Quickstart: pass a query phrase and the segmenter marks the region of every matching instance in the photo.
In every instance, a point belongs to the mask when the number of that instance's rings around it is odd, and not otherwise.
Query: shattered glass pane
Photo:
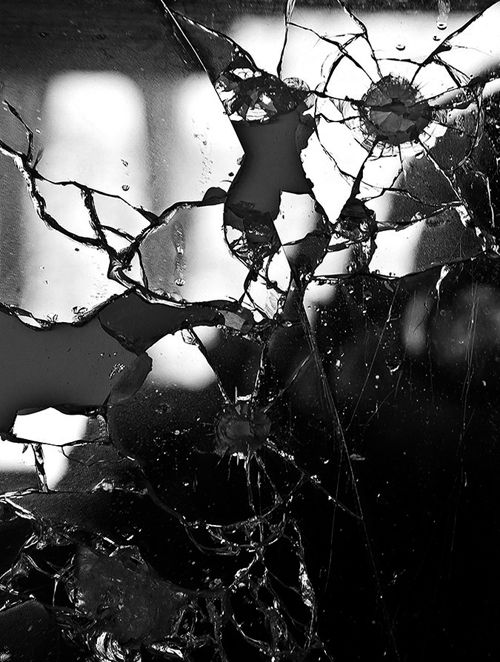
[[[186,1],[70,6],[59,0],[18,5],[8,0],[0,10],[3,109],[0,114],[0,323],[2,332],[0,404],[0,660],[71,660],[144,662],[151,660],[269,661],[496,659],[500,653],[494,605],[500,584],[495,544],[498,527],[491,507],[497,500],[499,319],[499,46],[500,3],[438,2],[423,8],[417,3],[376,2],[374,6],[342,0],[235,1],[227,6]]]

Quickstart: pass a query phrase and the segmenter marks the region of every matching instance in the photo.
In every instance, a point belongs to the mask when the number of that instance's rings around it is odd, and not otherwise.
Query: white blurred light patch
[[[148,355],[153,359],[153,373],[155,381],[164,385],[170,385],[193,390],[200,390],[207,387],[216,380],[216,376],[203,355],[195,344],[191,344],[185,332],[178,332],[171,335],[167,335],[148,349]],[[219,336],[218,330],[210,327],[198,327],[194,330],[207,349],[217,343]]]
[[[38,168],[43,176],[55,181],[75,181],[95,189],[121,196],[133,203],[148,207],[150,199],[149,189],[148,138],[145,103],[141,90],[134,81],[121,74],[110,72],[71,72],[56,76],[49,81],[43,103],[41,132],[36,142],[43,147]],[[75,255],[72,242],[56,231],[50,230],[40,221],[32,224],[27,250],[27,275],[23,292],[23,306],[41,316],[57,313],[60,320],[69,320],[67,312],[75,307],[93,305],[92,292],[100,292],[101,298],[119,293],[124,289],[107,279],[107,262],[102,252],[75,245]],[[61,225],[85,236],[94,236],[79,192],[71,187],[47,185],[41,182],[41,192],[46,197],[47,209]],[[101,222],[134,233],[138,232],[136,215],[123,203],[98,195],[95,200]],[[30,201],[26,199],[26,214],[33,214]]]
[[[428,341],[427,336],[428,331],[427,326],[432,304],[428,293],[421,293],[415,295],[408,303],[404,312],[401,329],[403,343],[405,348],[409,355],[414,357],[422,355],[426,350]]]
[[[71,447],[63,448],[64,444],[84,438],[87,427],[87,417],[80,415],[70,415],[64,414],[52,408],[38,412],[24,415],[18,415],[12,431],[20,438],[43,443],[44,464],[49,488],[54,488],[65,473],[68,466],[68,459],[65,455],[69,454]],[[15,472],[34,474],[34,458],[31,448],[27,448],[21,443],[0,441],[0,472]]]
[[[206,76],[192,75],[182,84],[169,91],[176,97],[176,110],[169,126],[173,142],[172,147],[178,155],[175,168],[170,168],[165,186],[166,199],[191,200],[201,197],[211,186],[219,186],[227,190],[238,167],[237,163],[243,154],[243,150],[214,90]],[[228,296],[239,297],[243,268],[238,259],[234,259],[234,271],[230,267],[229,250],[223,239],[222,225],[223,221],[218,206],[192,210],[189,215],[191,222],[185,224],[186,242],[186,270],[189,274],[186,284],[180,287],[179,294],[190,300],[205,300],[218,287]],[[214,373],[197,347],[186,343],[181,332],[165,337],[147,351],[154,362],[155,378],[164,385],[171,385],[194,390],[205,388],[216,379]],[[216,328],[195,329],[203,342],[209,347],[217,343],[220,333]]]
[[[169,123],[168,130],[172,135],[172,148],[177,157],[174,168],[170,167],[165,185],[168,200],[196,200],[199,194],[203,195],[209,187],[219,186],[227,190],[238,167],[238,161],[243,155],[243,149],[216,93],[207,75],[192,75],[183,83],[177,85],[169,92],[175,95],[176,101],[174,114]]]
[[[142,91],[134,81],[122,74],[111,72],[72,72],[57,76],[50,81],[46,94],[43,112],[45,123],[42,129],[44,151],[41,167],[42,172],[51,178],[77,181],[103,191],[115,193],[144,205],[148,204],[148,135],[145,104]]]

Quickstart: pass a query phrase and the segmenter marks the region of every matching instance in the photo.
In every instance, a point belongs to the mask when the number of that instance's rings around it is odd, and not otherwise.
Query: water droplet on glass
[[[437,28],[440,30],[445,30],[447,27],[447,23],[448,19],[451,9],[451,4],[450,0],[438,0],[438,5]]]
[[[128,191],[130,188],[130,186],[126,184],[123,184],[125,185],[121,185],[123,186],[121,187],[123,191]]]
[[[434,41],[440,41],[441,39],[442,38],[438,35],[434,35],[433,38]]]
[[[405,50],[406,45],[402,43],[398,43],[396,46],[396,48],[398,51],[402,51]]]

